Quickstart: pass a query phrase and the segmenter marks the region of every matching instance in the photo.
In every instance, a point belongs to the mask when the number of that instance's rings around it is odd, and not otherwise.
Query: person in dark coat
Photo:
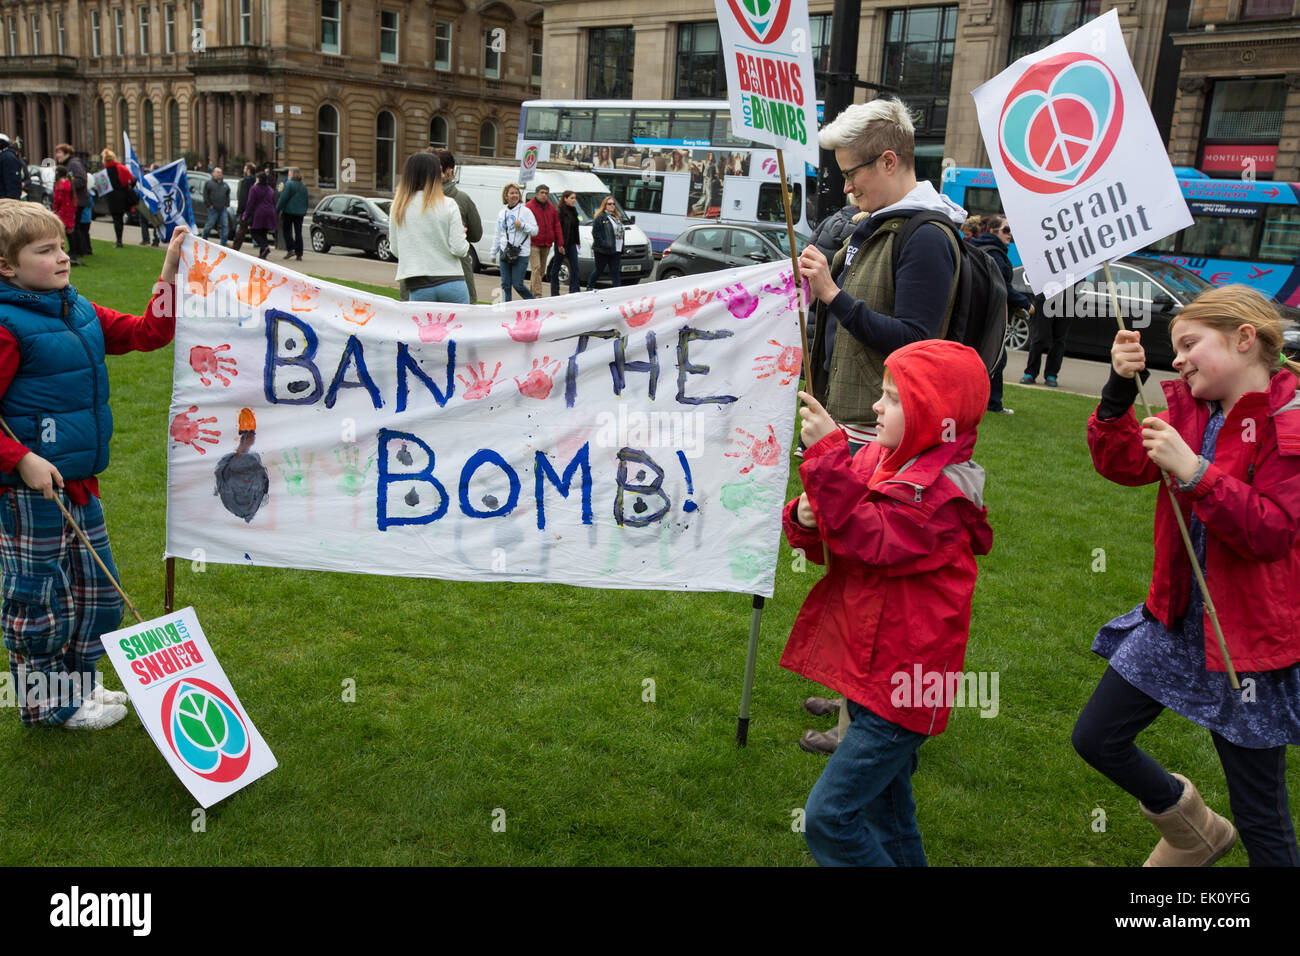
[[[86,168],[82,160],[75,154],[72,146],[67,143],[59,143],[54,150],[54,156],[58,164],[66,166],[72,179],[78,208],[78,221],[72,237],[75,241],[69,253],[79,257],[90,256],[93,252],[89,237],[90,220],[86,214],[93,202],[89,192],[89,181]]]
[[[114,226],[116,247],[121,248],[125,215],[135,204],[134,177],[126,167],[118,163],[116,156],[112,150],[106,148],[101,151],[101,159],[112,188],[106,198]]]
[[[0,198],[21,199],[25,169],[21,158],[11,145],[7,135],[0,134]]]
[[[259,248],[259,256],[264,259],[268,257],[270,249],[270,236],[277,228],[276,197],[269,183],[267,175],[263,172],[258,174],[256,182],[248,192],[247,203],[240,211],[241,217]]]
[[[203,189],[203,197],[207,212],[207,221],[201,237],[207,240],[215,227],[218,231],[221,245],[226,245],[229,232],[230,185],[224,181],[222,168],[217,167],[212,170],[212,178],[205,183]]]
[[[569,294],[577,293],[580,289],[578,262],[580,243],[579,220],[576,205],[576,193],[572,190],[565,190],[561,196],[558,214],[560,229],[560,242],[561,256],[568,262],[569,276]],[[551,295],[556,296],[560,295],[559,256],[554,261],[551,273]]]
[[[971,240],[971,244],[985,251],[994,259],[1006,283],[1008,298],[1008,310],[1010,314],[1023,310],[1032,315],[1034,311],[1034,303],[1012,285],[1012,268],[1006,248],[1013,239],[1009,224],[1005,218],[996,215],[990,220],[988,230]],[[1003,387],[1002,376],[1007,360],[1005,347],[991,374],[991,386],[988,411],[1003,414],[1013,414],[1013,410],[1004,407],[1002,403]]]
[[[286,252],[285,259],[295,258],[302,262],[303,252],[302,224],[308,207],[308,195],[298,167],[291,167],[288,171],[288,178],[276,202],[277,211],[281,214]]]
[[[237,251],[241,248],[247,233],[247,225],[242,216],[242,210],[246,207],[249,190],[256,184],[255,166],[250,162],[245,164],[243,171],[243,176],[239,184],[237,194],[237,204],[240,215],[232,247]]]

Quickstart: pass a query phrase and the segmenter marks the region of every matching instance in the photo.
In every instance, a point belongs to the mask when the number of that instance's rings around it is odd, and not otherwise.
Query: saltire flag
[[[190,196],[186,167],[183,157],[152,172],[144,173],[130,143],[128,135],[124,132],[124,141],[128,167],[136,180],[138,192],[151,212],[162,220],[161,238],[168,242],[176,225],[186,224],[192,232],[196,227]]]

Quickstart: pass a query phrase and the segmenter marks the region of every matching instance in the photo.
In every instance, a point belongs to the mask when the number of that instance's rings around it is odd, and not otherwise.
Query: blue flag
[[[129,169],[136,178],[138,192],[150,211],[162,219],[161,238],[168,242],[175,226],[184,222],[193,233],[195,226],[185,162],[183,157],[150,173],[143,172],[126,133],[124,133],[125,150]]]

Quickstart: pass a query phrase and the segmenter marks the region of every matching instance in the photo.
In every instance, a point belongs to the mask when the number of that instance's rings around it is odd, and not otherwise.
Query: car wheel
[[[661,271],[658,277],[660,280],[664,280],[680,278],[685,274],[681,271],[676,269],[666,269]]]
[[[1012,351],[1025,350],[1029,344],[1030,331],[1027,313],[1020,311],[1011,316],[1008,321],[1005,338],[1005,345],[1007,349]]]
[[[381,237],[377,243],[375,251],[376,255],[381,261],[387,262],[396,261],[391,251],[388,237]]]
[[[330,244],[328,243],[322,230],[313,226],[311,230],[311,246],[314,252],[321,253],[327,253],[330,248]]]

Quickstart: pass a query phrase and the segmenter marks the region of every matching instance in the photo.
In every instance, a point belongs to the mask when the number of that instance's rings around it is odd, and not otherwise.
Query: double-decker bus
[[[1180,166],[1174,170],[1194,221],[1192,226],[1150,245],[1139,253],[1180,265],[1216,285],[1243,283],[1289,306],[1300,307],[1300,184],[1270,181],[1214,179],[1195,169]],[[1003,212],[992,170],[950,167],[943,174],[943,193],[964,206],[970,214],[986,215]]]
[[[597,176],[608,185],[620,207],[636,215],[637,225],[647,234],[656,253],[662,252],[686,227],[707,219],[746,222],[785,221],[776,149],[732,134],[728,103],[721,101],[536,100],[523,103],[516,155],[521,160],[528,145],[539,146],[539,160],[566,160],[590,165]],[[795,179],[790,189],[795,230],[809,233],[809,207],[816,194],[816,172],[796,158],[787,157],[786,172]]]

